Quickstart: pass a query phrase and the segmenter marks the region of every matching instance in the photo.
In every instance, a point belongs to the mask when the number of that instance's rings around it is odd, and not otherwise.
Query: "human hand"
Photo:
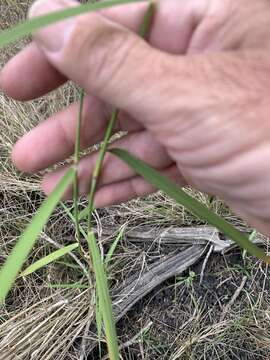
[[[138,31],[147,7],[147,2],[107,9],[97,14],[92,13],[59,23],[39,31],[34,37],[35,42],[9,62],[1,73],[0,83],[5,92],[16,99],[27,100],[44,94],[62,84],[67,79],[71,79],[85,89],[88,94],[84,110],[82,136],[82,147],[87,147],[101,140],[108,120],[108,108],[117,107],[122,110],[115,131],[123,130],[129,132],[126,136],[116,141],[114,146],[125,148],[181,184],[188,183],[203,191],[220,196],[235,210],[261,231],[270,234],[270,209],[268,204],[270,199],[270,170],[267,166],[267,158],[270,152],[268,115],[270,106],[268,101],[270,68],[268,49],[270,3],[266,0],[241,0],[237,2],[230,0],[191,0],[187,2],[176,0],[164,0],[159,2],[148,45],[134,33]],[[67,109],[47,120],[21,139],[13,149],[13,160],[20,170],[31,172],[37,171],[66,158],[73,152],[78,104],[73,104]],[[150,185],[138,177],[127,166],[111,155],[107,154],[96,198],[96,207],[126,200],[153,191]],[[79,170],[80,188],[81,194],[88,191],[90,177],[96,160],[96,154],[91,154],[82,159]],[[38,1],[32,10],[32,16],[78,4],[70,0]],[[60,169],[46,176],[43,182],[45,192],[50,192],[66,169]]]

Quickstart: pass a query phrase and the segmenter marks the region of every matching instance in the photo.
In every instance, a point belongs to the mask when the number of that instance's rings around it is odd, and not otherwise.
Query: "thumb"
[[[50,62],[56,69],[82,87],[87,92],[94,95],[112,105],[128,112],[137,118],[143,116],[145,121],[148,113],[152,113],[153,107],[153,100],[159,89],[163,86],[162,81],[166,72],[166,54],[154,49],[136,34],[110,20],[99,13],[90,13],[60,22],[45,28],[34,34],[34,40],[43,51]],[[30,11],[30,17],[37,16],[53,11],[57,11],[67,7],[80,6],[77,2],[70,0],[40,0],[35,3]]]

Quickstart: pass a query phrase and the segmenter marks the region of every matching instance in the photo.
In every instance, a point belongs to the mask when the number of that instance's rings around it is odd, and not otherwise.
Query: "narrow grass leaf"
[[[142,23],[140,27],[139,32],[140,37],[144,38],[145,39],[151,27],[152,22],[154,14],[155,9],[155,5],[154,0],[150,0],[150,2],[147,11],[145,15]]]
[[[73,222],[75,224],[76,224],[76,220],[75,217],[70,210],[71,209],[68,209],[64,203],[61,203],[62,206],[65,210],[67,214]],[[82,226],[79,223],[79,228],[80,232],[83,236],[85,239],[86,241],[87,239],[87,235]],[[85,210],[87,210],[86,208]],[[80,221],[80,218],[79,219]]]
[[[80,211],[78,216],[79,220],[79,221],[83,220],[87,218],[89,213],[89,207],[87,206],[86,208]],[[94,206],[93,207],[93,212],[96,210]]]
[[[93,232],[88,232],[88,245],[92,260],[96,281],[97,291],[98,295],[99,311],[101,312],[104,325],[107,343],[110,360],[119,360],[119,354],[117,337],[115,323],[113,314],[111,301],[108,287],[108,283],[107,278],[105,272],[103,263],[101,259],[99,249]]]
[[[32,264],[23,271],[20,275],[20,277],[26,276],[49,264],[71,252],[75,249],[78,248],[79,244],[75,243],[61,248],[55,251],[39,260]]]
[[[105,258],[104,263],[105,269],[107,269],[108,265],[112,258],[116,248],[119,242],[123,237],[123,236],[125,229],[125,225],[121,227],[119,232],[117,236],[111,245],[111,246]]]
[[[145,1],[143,0],[107,0],[107,1],[95,3],[89,3],[83,4],[77,7],[69,8],[41,16],[36,17],[21,23],[7,30],[0,32],[0,48],[2,48],[10,43],[20,39],[24,36],[30,35],[31,33],[36,31],[43,27],[47,26],[56,22],[72,17],[80,15],[87,12],[91,12],[102,9],[122,4],[135,3]]]
[[[57,204],[74,178],[74,169],[70,169],[61,180],[52,193],[43,203],[30,223],[19,239],[2,268],[0,272],[0,303],[3,302],[11,287],[22,267],[25,260],[32,249],[36,240]]]
[[[118,157],[132,168],[137,173],[143,177],[156,188],[165,192],[169,196],[201,219],[216,227],[217,228],[232,240],[236,242],[239,246],[245,249],[246,251],[269,264],[270,264],[270,257],[265,254],[263,250],[258,247],[253,243],[242,233],[237,229],[203,205],[195,199],[186,193],[175,184],[145,163],[127,152],[127,151],[120,149],[113,149],[109,151]]]
[[[80,159],[81,143],[81,128],[83,111],[83,107],[85,94],[84,90],[80,89],[80,103],[77,122],[76,131],[76,138],[74,152],[74,159],[75,177],[73,185],[73,197],[74,209],[75,231],[75,237],[78,243],[80,240],[80,235],[79,214],[78,204],[79,194],[79,189],[78,168]]]
[[[78,214],[79,221],[82,220],[86,219],[88,217],[89,209],[87,206],[86,208],[79,212],[79,216]],[[93,210],[94,212],[94,207]]]
[[[66,266],[73,269],[78,270],[76,269],[81,269],[81,267],[79,265],[75,264],[65,261],[56,261],[57,264]]]
[[[97,293],[96,295],[96,307],[95,305],[96,321],[97,333],[98,339],[99,353],[99,357],[101,360],[101,346],[102,328],[102,314],[100,310],[100,303],[99,298]]]

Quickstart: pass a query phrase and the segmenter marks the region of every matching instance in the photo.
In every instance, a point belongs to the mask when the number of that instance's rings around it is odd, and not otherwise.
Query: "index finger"
[[[41,96],[63,84],[66,80],[48,61],[43,53],[35,44],[31,44],[8,62],[0,74],[0,86],[9,96],[19,100],[29,100]],[[186,51],[196,20],[192,14],[190,2],[184,2],[177,0],[167,0],[166,2],[162,1],[158,3],[154,19],[149,36],[149,41],[152,45],[161,50],[176,54],[181,54]],[[148,6],[148,2],[117,6],[103,10],[99,12],[104,16],[136,32],[138,32]],[[179,22],[180,16],[182,20]]]
[[[55,89],[61,85],[67,80],[64,75],[60,74],[47,60],[43,53],[37,46],[35,43],[32,43],[9,61],[0,73],[0,86],[7,95],[17,100],[25,101],[37,98]]]

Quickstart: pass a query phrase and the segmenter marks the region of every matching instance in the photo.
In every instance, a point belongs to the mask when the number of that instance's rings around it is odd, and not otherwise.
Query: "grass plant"
[[[96,321],[99,335],[101,338],[103,322],[110,360],[115,360],[120,358],[118,343],[109,290],[109,286],[106,271],[124,231],[124,227],[120,230],[118,235],[113,242],[103,262],[93,228],[94,198],[103,162],[111,137],[119,111],[115,108],[109,122],[94,171],[88,198],[87,210],[83,211],[88,215],[87,231],[81,226],[80,221],[83,217],[78,208],[79,198],[77,171],[80,158],[80,137],[84,95],[84,90],[80,91],[80,107],[77,124],[74,157],[74,165],[66,174],[49,198],[45,200],[29,225],[19,239],[0,271],[0,302],[4,302],[8,293],[18,276],[23,277],[29,275],[47,265],[57,261],[79,247],[82,237],[87,241],[91,258],[90,268],[95,274],[97,290],[96,303]],[[183,191],[146,164],[124,151],[114,148],[111,152],[123,160],[139,174],[176,201],[179,205],[183,205],[202,220],[215,226],[234,241],[246,251],[269,264],[270,259],[262,250],[252,243],[252,237],[249,239],[236,228]],[[63,247],[34,262],[21,273],[21,269],[35,242],[42,232],[43,228],[65,192],[69,185],[73,185],[74,214],[64,205],[65,211],[75,225],[75,238],[77,242]],[[0,33],[0,49],[14,41],[42,27],[57,21],[86,12],[125,3],[138,2],[142,0],[111,0],[99,3],[82,5],[78,7],[39,17],[22,23],[10,29]],[[144,37],[149,30],[155,5],[151,2],[140,31],[140,35]],[[72,283],[50,284],[52,288],[72,289],[75,291],[79,289],[85,289],[86,285],[79,282]],[[184,344],[173,358],[177,358],[180,353],[184,353],[187,345]],[[212,337],[212,327],[209,331]],[[213,199],[210,205],[217,200]]]

